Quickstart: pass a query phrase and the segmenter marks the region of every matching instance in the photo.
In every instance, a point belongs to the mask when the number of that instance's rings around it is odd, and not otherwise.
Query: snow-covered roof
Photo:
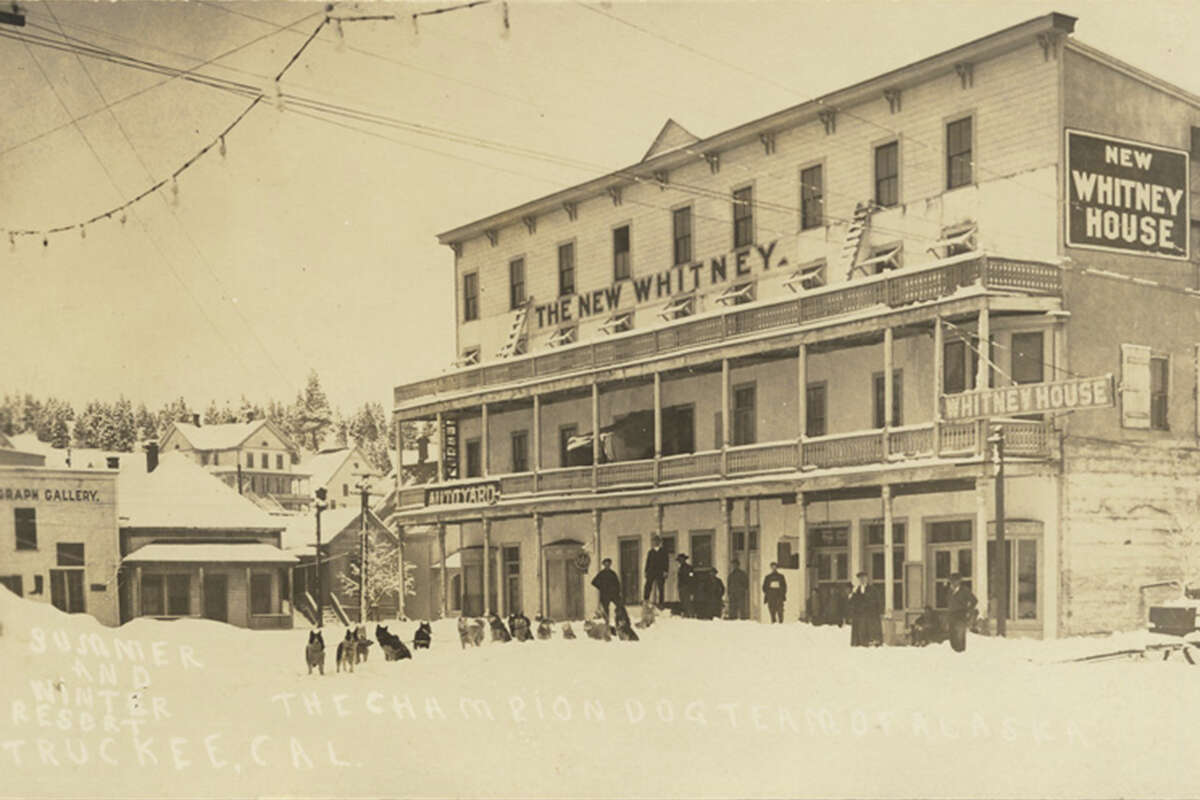
[[[359,448],[355,447],[344,447],[323,450],[312,455],[305,461],[301,465],[302,470],[310,475],[310,483],[311,487],[325,486],[333,476],[352,456],[357,457],[360,467],[359,472],[374,471],[373,467]]]
[[[163,455],[153,474],[140,469],[121,470],[118,480],[118,514],[121,527],[182,529],[278,531],[286,527],[282,520],[269,514],[201,467],[184,454],[172,452]]]
[[[39,454],[45,457],[45,465],[49,467],[87,469],[107,469],[109,458],[118,458],[119,468],[124,468],[131,464],[136,464],[144,468],[145,460],[144,454],[140,452],[109,451],[92,448],[57,448],[49,443],[39,440],[35,433],[27,432],[10,436],[14,449],[25,452]]]
[[[315,552],[316,537],[315,532],[315,512],[308,512],[300,514],[293,514],[281,519],[286,521],[287,526],[282,533],[281,544],[284,550],[311,554]],[[354,521],[358,519],[360,507],[356,504],[343,506],[323,511],[321,517],[322,541],[325,545]]]
[[[221,450],[238,448],[252,435],[263,426],[268,426],[291,450],[296,448],[287,436],[268,420],[260,419],[248,422],[216,424],[199,426],[177,421],[173,423],[174,428],[197,450]]]
[[[187,544],[165,543],[150,543],[127,555],[122,559],[123,563],[160,563],[164,562],[183,563],[211,562],[256,563],[297,563],[297,557],[266,543],[232,543],[228,544],[208,543]]]

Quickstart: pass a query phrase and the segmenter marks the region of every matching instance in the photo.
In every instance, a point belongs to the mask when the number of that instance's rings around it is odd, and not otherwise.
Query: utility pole
[[[1004,432],[1002,427],[996,426],[987,440],[995,447],[994,455],[996,466],[995,486],[996,564],[997,589],[996,594],[996,634],[1001,637],[1006,636],[1006,627],[1008,607],[1009,569],[1005,527],[1004,466]]]
[[[327,488],[319,487],[315,490],[316,552],[315,566],[316,572],[316,600],[317,628],[323,627],[322,573],[321,568],[321,513],[326,508]]]
[[[355,488],[360,491],[361,499],[360,526],[360,559],[359,580],[360,584],[359,599],[359,624],[366,624],[366,615],[368,567],[368,529],[367,524],[368,500],[370,492],[370,486],[369,479],[372,473],[361,473],[360,479]]]

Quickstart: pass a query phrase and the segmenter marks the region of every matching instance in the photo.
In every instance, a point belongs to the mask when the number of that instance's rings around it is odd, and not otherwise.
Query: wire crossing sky
[[[0,102],[0,254],[0,336],[6,345],[1,391],[59,395],[76,403],[123,394],[154,405],[182,395],[195,405],[241,397],[290,399],[314,368],[337,405],[389,401],[393,384],[436,374],[453,361],[452,255],[433,239],[440,231],[637,162],[668,116],[702,138],[1053,10],[1080,17],[1075,37],[1194,92],[1200,22],[1188,3],[1025,2],[954,7],[936,2],[474,3],[453,13],[428,14],[457,4],[242,2],[24,3],[29,25],[23,29],[0,27],[0,64],[7,78]],[[916,143],[914,169],[939,169],[936,143]],[[709,188],[672,184],[671,192],[713,196]],[[791,204],[772,203],[774,212],[794,211]],[[833,181],[826,193],[849,191]]]

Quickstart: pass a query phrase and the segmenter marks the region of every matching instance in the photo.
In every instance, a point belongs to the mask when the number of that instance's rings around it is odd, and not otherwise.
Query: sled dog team
[[[549,640],[554,636],[554,622],[539,617],[536,626],[523,614],[509,615],[507,623],[494,613],[486,619],[460,617],[457,624],[461,648],[478,647],[483,644],[485,626],[490,632],[490,641],[496,643],[515,641]],[[337,673],[344,669],[352,673],[358,663],[367,661],[370,646],[377,641],[384,653],[385,661],[395,661],[412,658],[412,653],[403,640],[381,625],[376,625],[374,642],[368,637],[366,626],[361,624],[347,629],[345,636],[338,644],[336,652]],[[614,637],[622,641],[639,641],[625,607],[619,605],[615,611],[615,624],[610,626],[601,612],[582,624],[587,638],[609,641]],[[309,675],[316,669],[323,676],[325,665],[325,643],[321,630],[309,631],[305,654]],[[430,648],[432,637],[430,622],[422,621],[413,634],[413,650]],[[648,628],[654,621],[654,608],[644,607],[642,618],[635,627]],[[562,639],[577,639],[576,634],[569,621],[561,624]]]

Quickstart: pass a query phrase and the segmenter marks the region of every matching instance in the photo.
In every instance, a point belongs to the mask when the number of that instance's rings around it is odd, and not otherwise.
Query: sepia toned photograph
[[[786,0],[378,0],[4,0],[0,12],[0,797],[27,800],[157,798],[1188,798],[1200,785],[1200,253],[1200,15],[1187,0],[1027,0],[978,3]]]

